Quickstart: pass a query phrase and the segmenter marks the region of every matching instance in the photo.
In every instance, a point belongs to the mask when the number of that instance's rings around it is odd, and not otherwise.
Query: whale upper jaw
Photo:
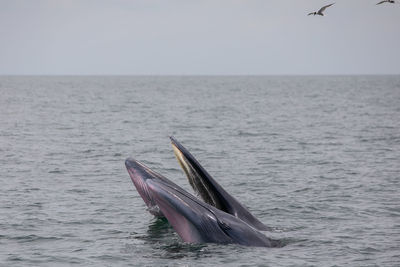
[[[249,212],[250,211],[237,200],[222,188],[200,164],[189,151],[172,136],[170,138],[174,153],[180,165],[184,171],[191,185],[196,193],[207,203],[234,216],[239,218],[255,228],[259,230],[270,230],[270,228],[265,225]]]

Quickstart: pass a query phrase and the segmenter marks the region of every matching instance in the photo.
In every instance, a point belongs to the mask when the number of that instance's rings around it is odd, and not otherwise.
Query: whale
[[[205,202],[244,221],[256,229],[263,231],[270,230],[270,228],[257,219],[247,208],[231,195],[220,185],[214,179],[202,166],[190,152],[172,136],[170,138],[174,153],[190,184],[197,195],[199,197]],[[127,161],[126,167],[134,185],[147,206],[148,211],[152,214],[158,217],[165,217],[162,212],[148,194],[147,185],[143,185],[141,179],[136,179],[136,172],[140,177],[140,172],[146,172],[150,173],[155,177],[152,179],[162,180],[180,190],[184,190],[165,177],[159,174],[154,172],[149,168],[132,167],[131,165],[141,165],[142,163],[132,160],[134,161]]]
[[[280,245],[279,241],[269,238],[248,223],[237,217],[203,201],[185,190],[164,176],[152,170],[142,163],[132,158],[128,158],[125,162],[126,167],[131,178],[139,194],[142,198],[147,206],[149,211],[156,216],[164,216],[183,241],[189,243],[207,243],[230,244],[238,244],[247,246],[270,247],[275,247]]]

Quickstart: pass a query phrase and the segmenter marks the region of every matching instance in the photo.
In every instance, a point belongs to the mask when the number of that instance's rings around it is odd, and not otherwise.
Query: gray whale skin
[[[246,208],[224,190],[205,170],[191,154],[175,139],[171,136],[171,141],[174,151],[179,163],[185,172],[192,187],[205,202],[194,196],[167,178],[149,168],[135,159],[129,158],[125,161],[125,165],[135,187],[147,206],[150,213],[160,217],[165,217],[184,242],[191,243],[203,243],[238,244],[248,246],[275,247],[280,245],[278,240],[270,239],[257,230],[265,230],[269,228],[255,218]]]

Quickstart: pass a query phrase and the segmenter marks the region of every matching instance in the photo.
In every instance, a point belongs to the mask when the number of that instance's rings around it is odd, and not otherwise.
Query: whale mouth
[[[238,216],[225,212],[211,205],[206,203],[183,189],[165,177],[153,171],[142,163],[130,158],[125,161],[126,168],[139,194],[147,205],[149,211],[156,216],[161,216],[166,218],[184,242],[193,243],[218,243],[222,244],[235,243],[248,246],[256,246],[271,247],[275,245],[272,240],[256,230],[255,227]]]

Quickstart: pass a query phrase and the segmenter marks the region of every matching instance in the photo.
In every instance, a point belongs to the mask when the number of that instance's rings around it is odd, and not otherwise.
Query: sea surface
[[[59,76],[42,77],[28,76],[1,76],[0,81],[0,266],[347,266],[400,266],[400,76],[182,76],[161,77],[155,76]],[[171,135],[181,142],[225,189],[242,202],[254,215],[271,228],[265,235],[282,241],[286,246],[279,248],[261,248],[212,244],[195,245],[183,243],[167,223],[150,215],[130,179],[124,165],[126,157],[135,158],[192,192],[187,180],[175,159],[169,139]]]

